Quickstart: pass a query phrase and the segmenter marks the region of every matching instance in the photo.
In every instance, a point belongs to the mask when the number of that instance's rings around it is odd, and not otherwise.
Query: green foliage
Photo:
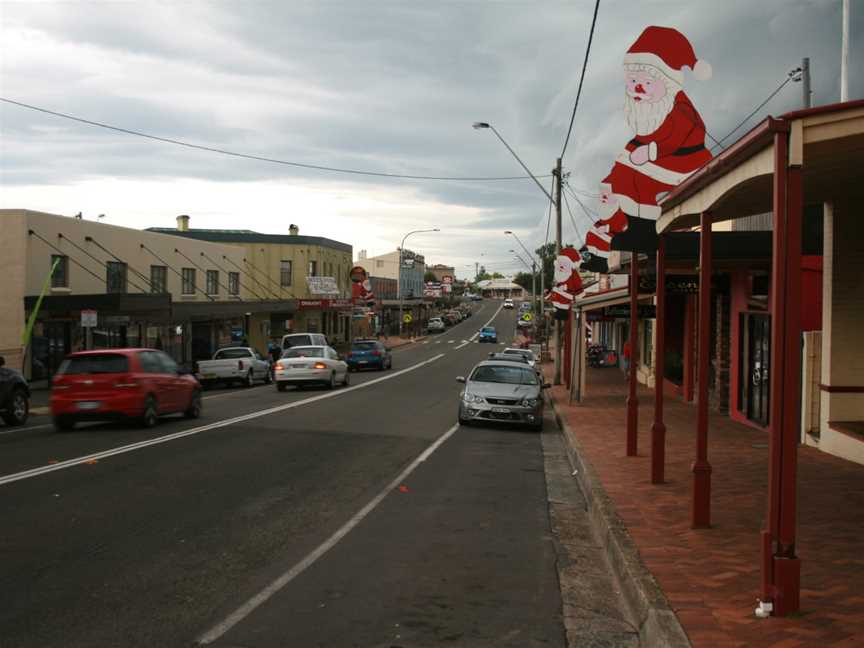
[[[533,275],[529,273],[525,272],[520,272],[514,277],[513,282],[521,287],[530,293],[532,291],[533,283]]]

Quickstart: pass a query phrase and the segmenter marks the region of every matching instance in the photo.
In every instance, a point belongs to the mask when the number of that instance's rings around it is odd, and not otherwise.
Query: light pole
[[[402,242],[399,248],[399,263],[397,273],[397,294],[399,301],[399,335],[401,338],[403,331],[403,294],[401,282],[401,273],[403,262],[403,252],[406,239],[413,234],[431,232],[440,232],[439,228],[416,230],[409,232],[403,237]]]
[[[555,181],[555,198],[550,194],[492,125],[486,122],[474,122],[473,129],[487,129],[491,130],[519,163],[556,208],[556,254],[560,254],[562,244],[561,240],[562,206],[561,195],[562,173],[562,160],[558,157],[553,174]],[[561,385],[562,350],[563,332],[562,321],[558,321],[556,329],[556,346],[554,384]]]
[[[522,262],[530,272],[532,277],[532,303],[536,304],[536,264],[532,257],[532,263],[529,265],[516,251],[511,249],[510,252],[512,252],[518,260]]]

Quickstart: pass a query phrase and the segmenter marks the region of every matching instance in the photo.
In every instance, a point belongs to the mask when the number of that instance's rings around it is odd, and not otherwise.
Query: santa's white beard
[[[624,109],[625,119],[630,128],[634,130],[637,135],[648,135],[657,130],[671,111],[675,101],[675,93],[669,92],[659,101],[651,103],[635,100],[625,93],[625,102]]]

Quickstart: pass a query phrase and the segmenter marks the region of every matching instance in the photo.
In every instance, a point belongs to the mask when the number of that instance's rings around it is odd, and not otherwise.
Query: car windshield
[[[496,329],[491,327],[485,327],[481,329],[482,334],[483,333],[490,333],[494,334],[496,331]]]
[[[96,354],[92,355],[77,356],[65,359],[57,372],[64,375],[99,374],[127,373],[129,370],[129,364],[127,356],[120,354]]]
[[[376,348],[376,342],[355,342],[352,346],[352,351],[363,351],[372,350]]]
[[[529,351],[525,350],[513,349],[508,349],[502,352],[506,355],[511,355],[520,356],[528,360],[533,360],[534,358],[533,353]]]
[[[219,351],[215,354],[214,359],[230,359],[247,358],[250,356],[250,352],[246,349],[242,348],[230,348],[228,349],[224,349]]]
[[[470,382],[499,383],[521,385],[537,385],[538,381],[535,373],[529,369],[516,366],[494,365],[485,365],[476,367],[470,378]]]
[[[293,335],[285,338],[283,342],[283,348],[287,349],[292,347],[303,346],[311,345],[312,340],[309,335]]]
[[[305,346],[301,347],[293,347],[285,351],[285,352],[282,356],[283,359],[288,358],[301,358],[308,357],[317,358],[324,357],[324,352],[323,347],[313,346]]]

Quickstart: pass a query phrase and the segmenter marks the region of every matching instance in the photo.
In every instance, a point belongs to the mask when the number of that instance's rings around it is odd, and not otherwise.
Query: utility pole
[[[801,71],[802,69],[802,81],[803,103],[803,108],[808,110],[811,106],[811,86],[810,79],[809,56],[802,59]]]
[[[849,0],[843,0],[842,7],[842,30],[841,53],[840,96],[840,101],[845,103],[848,99],[848,57],[849,35],[849,20],[850,4]]]
[[[562,243],[562,159],[558,158],[553,173],[556,180],[555,187],[556,227],[556,255],[560,255]],[[563,344],[563,322],[560,320],[556,320],[556,350],[554,370],[554,384],[558,385],[562,384],[561,376]]]

